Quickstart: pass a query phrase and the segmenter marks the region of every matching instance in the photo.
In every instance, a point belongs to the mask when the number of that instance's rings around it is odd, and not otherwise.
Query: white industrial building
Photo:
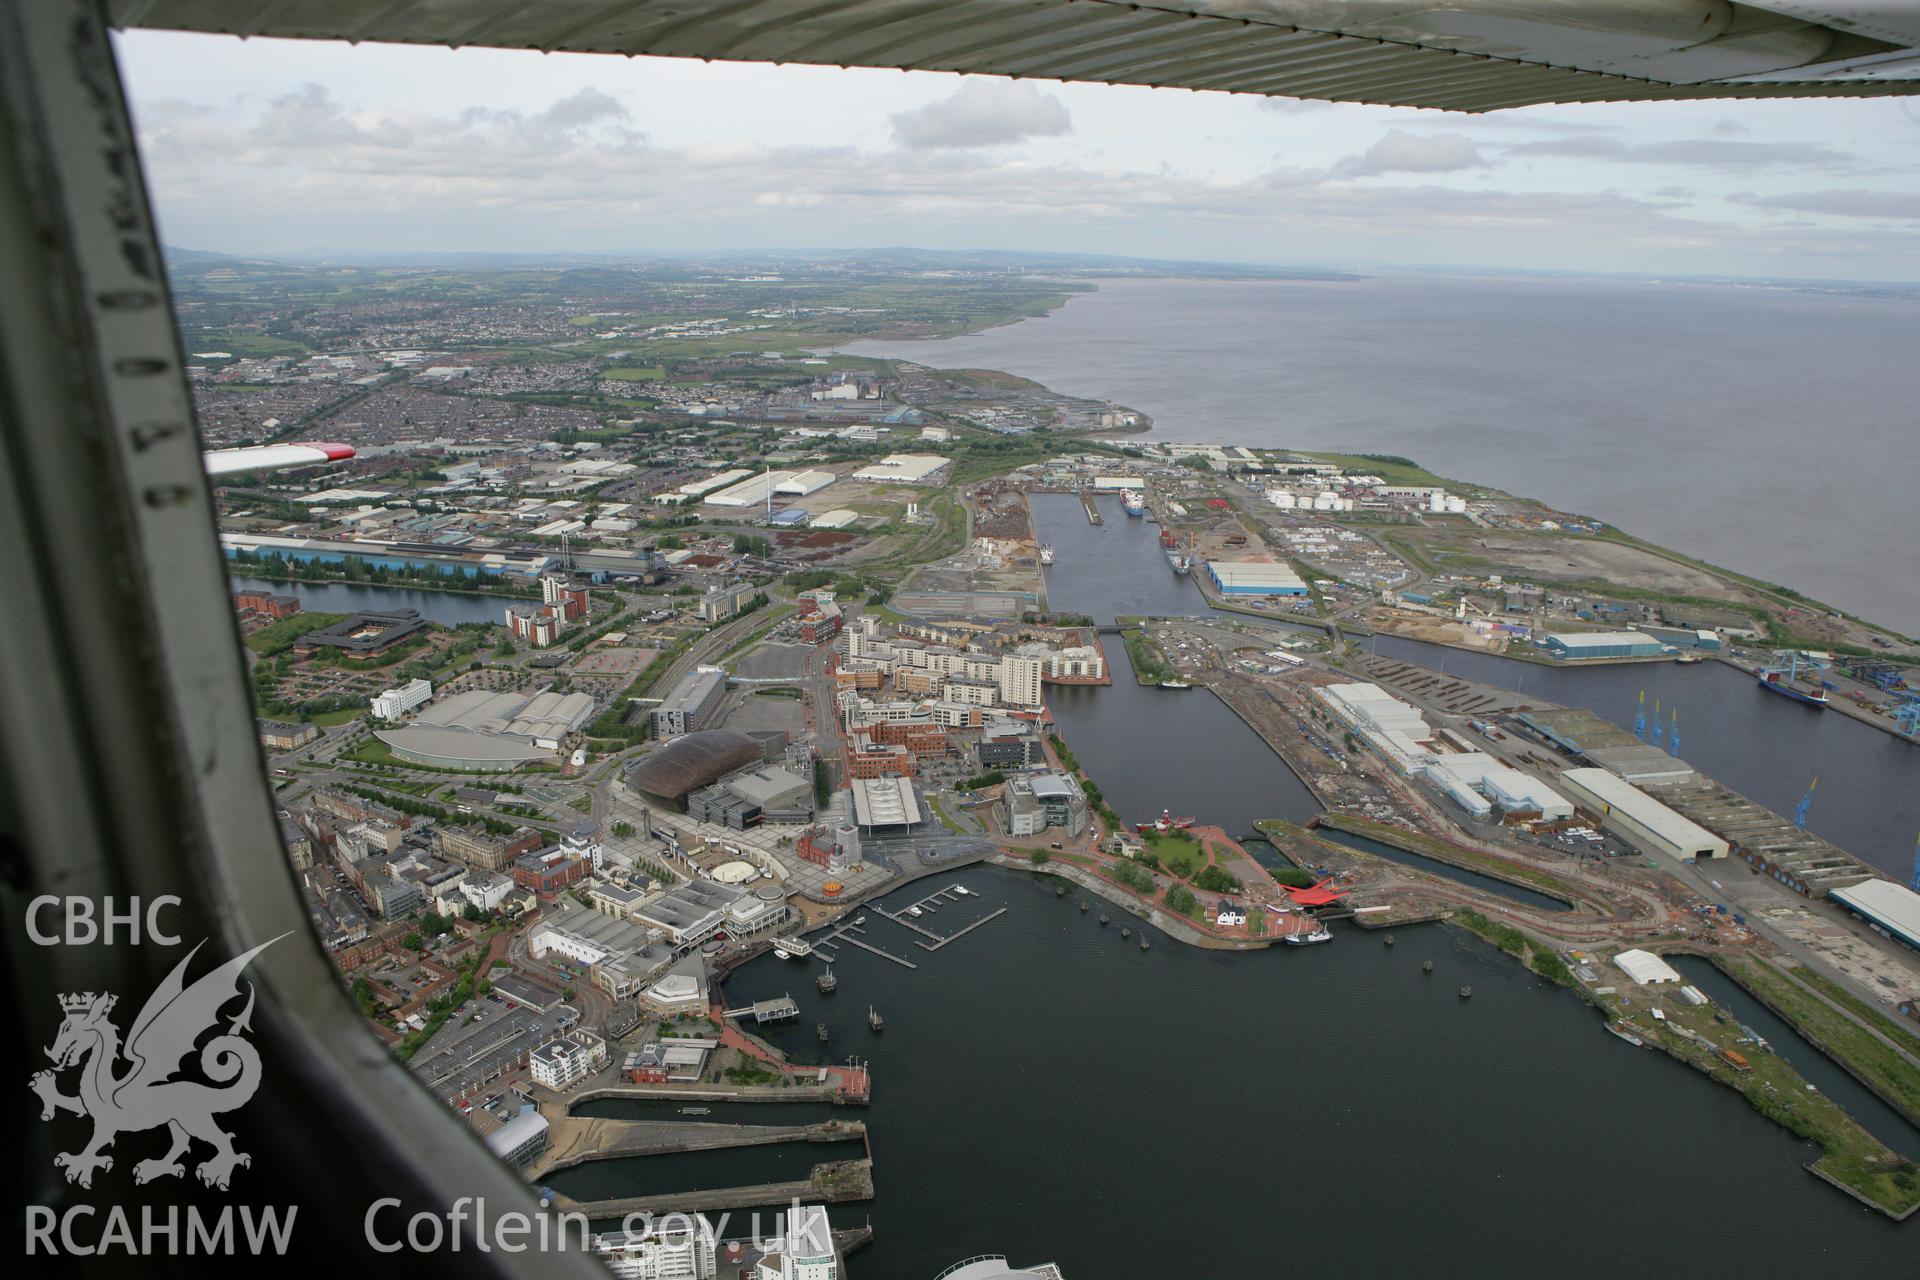
[[[708,493],[701,499],[706,505],[739,508],[765,505],[782,492],[780,486],[792,481],[797,473],[786,471],[770,471],[755,475],[722,489]]]
[[[1846,887],[1830,889],[1829,897],[1870,924],[1909,946],[1920,949],[1920,894],[1888,880],[1868,879]]]
[[[1146,481],[1139,476],[1125,475],[1102,475],[1094,477],[1091,487],[1098,492],[1117,492],[1127,489],[1139,491],[1145,488]]]
[[[433,689],[431,682],[425,678],[418,678],[402,686],[387,689],[370,701],[371,712],[377,718],[390,721],[397,720],[408,711],[425,704],[431,700]]]
[[[1351,683],[1327,686],[1315,691],[1315,695],[1364,740],[1404,774],[1411,774],[1429,763],[1434,754],[1430,745],[1432,733],[1419,711],[1376,685],[1368,683]]]
[[[1218,590],[1227,595],[1265,595],[1304,596],[1309,593],[1306,584],[1288,565],[1267,561],[1235,561],[1210,559],[1204,562],[1208,575]]]
[[[532,761],[553,759],[566,737],[592,719],[594,700],[583,692],[527,694],[468,690],[443,699],[400,728],[375,733],[399,758],[435,767],[477,770],[508,770]]]
[[[661,500],[685,502],[705,494],[733,485],[753,474],[745,469],[736,468],[726,470],[683,485],[670,495],[661,495]]]
[[[844,528],[858,522],[859,514],[851,510],[837,508],[815,515],[810,522],[813,528],[831,530]]]
[[[1622,952],[1614,957],[1614,964],[1624,972],[1638,985],[1681,984],[1683,980],[1680,974],[1658,955],[1644,950],[1635,949]]]
[[[1558,782],[1577,800],[1599,816],[1603,825],[1618,830],[1643,851],[1658,852],[1679,861],[1727,857],[1729,850],[1728,842],[1699,826],[1632,784],[1603,768],[1580,768],[1563,771]]]
[[[837,477],[830,471],[812,469],[792,473],[775,487],[775,494],[787,496],[807,496],[832,484]]]
[[[913,484],[928,481],[948,466],[948,459],[939,455],[911,454],[891,454],[854,472],[853,478],[860,481],[902,483]]]
[[[1545,822],[1563,821],[1574,816],[1574,804],[1534,776],[1505,765],[1493,756],[1477,752],[1436,753],[1420,771],[1422,777],[1431,782],[1474,817],[1487,817],[1495,807],[1509,815],[1536,815]]]

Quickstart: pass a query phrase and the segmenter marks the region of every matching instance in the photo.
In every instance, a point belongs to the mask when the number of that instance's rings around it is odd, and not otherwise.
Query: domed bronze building
[[[657,803],[684,813],[688,794],[744,767],[764,761],[761,744],[744,734],[725,729],[694,732],[676,738],[635,764],[627,773],[627,785]]]

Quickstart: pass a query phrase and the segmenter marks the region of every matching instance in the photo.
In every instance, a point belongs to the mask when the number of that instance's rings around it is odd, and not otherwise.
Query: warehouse
[[[1305,582],[1287,565],[1263,561],[1242,561],[1208,560],[1206,566],[1209,577],[1217,589],[1227,595],[1287,596],[1305,597],[1308,593]]]
[[[1636,632],[1550,633],[1543,643],[1550,656],[1564,660],[1583,660],[1605,658],[1659,656],[1666,648],[1658,639]]]
[[[750,477],[726,488],[708,493],[702,500],[707,505],[738,508],[764,505],[782,491],[779,487],[793,480],[796,473],[785,471],[770,471]]]
[[[1614,964],[1624,972],[1638,985],[1681,984],[1682,976],[1658,955],[1642,950],[1635,949],[1621,952],[1614,957]]]
[[[813,528],[829,530],[845,528],[857,522],[859,518],[858,513],[847,509],[836,508],[820,514],[812,519],[811,523]]]
[[[1920,894],[1890,881],[1869,879],[1845,887],[1829,890],[1829,897],[1873,926],[1911,947],[1920,949]]]
[[[431,706],[402,728],[375,732],[377,737],[399,758],[437,768],[504,772],[529,763],[553,760],[568,736],[592,718],[593,699],[585,693],[544,692],[534,695],[469,689]]]
[[[1509,820],[1534,819],[1550,822],[1565,821],[1573,816],[1574,805],[1531,774],[1503,765],[1496,757],[1477,752],[1436,753],[1420,773],[1474,817],[1486,817],[1496,805]]]
[[[1564,771],[1559,778],[1561,785],[1575,800],[1599,816],[1604,826],[1619,831],[1644,852],[1658,852],[1679,861],[1727,857],[1729,844],[1606,769],[1581,768]]]
[[[802,497],[810,495],[832,484],[836,478],[835,474],[826,470],[811,469],[793,473],[786,479],[774,487],[776,495],[792,497]]]
[[[683,485],[673,494],[660,496],[662,501],[687,501],[705,494],[736,484],[750,475],[748,470],[735,468],[727,470]]]
[[[929,481],[948,466],[948,460],[938,455],[910,454],[891,454],[854,472],[852,478],[863,481],[887,483],[920,483]]]
[[[1436,758],[1430,744],[1432,732],[1419,711],[1375,685],[1364,682],[1327,686],[1315,691],[1315,695],[1374,749],[1404,774],[1411,774],[1425,767]]]

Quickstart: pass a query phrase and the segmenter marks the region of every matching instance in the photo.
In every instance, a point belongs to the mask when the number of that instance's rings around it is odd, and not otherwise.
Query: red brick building
[[[590,860],[566,854],[558,849],[549,849],[525,855],[514,862],[512,872],[515,883],[544,898],[553,896],[586,878],[592,869]]]
[[[236,612],[278,619],[289,617],[302,611],[298,597],[255,590],[247,590],[233,593],[233,601]]]
[[[904,746],[876,745],[863,747],[857,746],[848,754],[848,773],[852,778],[869,779],[889,776],[914,777],[917,771],[914,758]]]

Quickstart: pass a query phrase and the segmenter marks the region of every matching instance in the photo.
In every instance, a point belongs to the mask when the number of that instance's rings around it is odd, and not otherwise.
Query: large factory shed
[[[1730,844],[1609,771],[1595,767],[1566,770],[1559,778],[1560,785],[1579,803],[1598,816],[1605,826],[1618,830],[1643,851],[1660,853],[1677,861],[1727,857]]]

